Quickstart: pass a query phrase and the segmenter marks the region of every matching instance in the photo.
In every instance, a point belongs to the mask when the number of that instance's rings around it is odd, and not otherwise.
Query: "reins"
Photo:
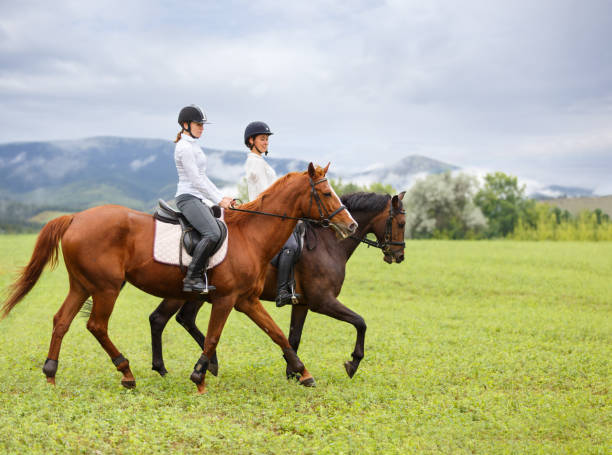
[[[281,215],[267,212],[252,210],[242,209],[231,207],[230,206],[229,210],[252,214],[268,216],[280,218],[285,219],[297,220],[313,222],[316,224],[321,224],[321,221],[329,221],[327,220],[316,220],[311,218],[299,217],[294,217],[287,215]]]
[[[288,219],[291,220],[304,221],[316,224],[326,228],[330,226],[332,218],[346,208],[343,204],[341,206],[330,214],[323,206],[319,196],[315,189],[315,186],[320,183],[327,181],[327,177],[314,182],[310,179],[311,189],[310,206],[312,209],[312,203],[313,199],[316,201],[318,210],[320,215],[320,219],[316,219],[305,217],[293,217],[285,214],[281,215],[273,213],[261,211],[235,208],[229,206],[229,210],[258,215],[268,216],[280,218],[284,220]]]

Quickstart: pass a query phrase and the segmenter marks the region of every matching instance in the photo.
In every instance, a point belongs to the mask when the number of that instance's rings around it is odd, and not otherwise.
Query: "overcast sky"
[[[544,183],[585,186],[605,195],[612,192],[612,0],[416,1],[201,1],[18,1],[0,0],[0,142],[63,139],[108,135],[173,139],[177,133],[176,115],[183,105],[197,103],[214,123],[206,128],[202,146],[241,150],[244,127],[251,120],[265,120],[275,132],[270,149],[275,156],[300,158],[351,170],[380,162],[390,164],[409,154],[419,154],[467,168],[497,170]]]

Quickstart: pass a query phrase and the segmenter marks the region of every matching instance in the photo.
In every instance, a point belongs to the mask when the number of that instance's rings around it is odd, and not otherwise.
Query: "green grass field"
[[[196,344],[176,322],[170,321],[164,336],[168,375],[163,379],[150,369],[150,339],[148,317],[159,301],[129,286],[122,292],[110,322],[110,336],[131,363],[138,387],[131,391],[121,388],[119,374],[78,315],[63,342],[56,387],[47,386],[41,367],[46,357],[54,315],[68,290],[64,267],[45,273],[37,286],[0,325],[0,453],[220,453],[243,454],[316,453],[516,453],[612,453],[612,242],[490,242],[408,241],[405,263],[387,265],[378,250],[361,247],[350,261],[341,300],[362,315],[367,321],[366,356],[353,380],[347,377],[342,364],[351,354],[356,333],[352,327],[320,315],[309,314],[299,354],[318,382],[311,390],[286,381],[280,349],[244,315],[234,312],[230,317],[219,346],[220,376],[207,376],[208,393],[199,397],[188,377],[199,354]],[[30,255],[35,236],[0,236],[0,288],[5,288]],[[290,310],[267,302],[266,307],[287,334]],[[210,308],[203,308],[197,321],[205,328]]]

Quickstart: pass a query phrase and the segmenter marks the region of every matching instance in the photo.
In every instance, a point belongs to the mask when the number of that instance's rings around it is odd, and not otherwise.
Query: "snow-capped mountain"
[[[457,166],[453,165],[418,155],[409,155],[390,165],[377,164],[369,167],[362,171],[350,174],[342,177],[347,180],[359,184],[370,184],[376,182],[388,184],[399,190],[409,189],[417,178],[430,174],[436,174],[461,169]]]

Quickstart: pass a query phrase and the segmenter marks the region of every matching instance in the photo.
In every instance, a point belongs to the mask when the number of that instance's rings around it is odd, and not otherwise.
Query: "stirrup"
[[[205,289],[200,293],[203,294],[207,294],[211,291],[217,290],[216,289],[216,287],[208,284],[207,274],[205,270],[203,274]]]
[[[205,273],[202,279],[186,277],[183,281],[183,292],[196,292],[202,294],[207,294],[211,291],[216,290],[216,287],[212,285],[208,285],[207,275]]]
[[[276,298],[276,306],[279,307],[290,304],[292,305],[296,305],[300,303],[299,301],[300,295],[293,292],[290,293],[286,291],[279,293]]]

